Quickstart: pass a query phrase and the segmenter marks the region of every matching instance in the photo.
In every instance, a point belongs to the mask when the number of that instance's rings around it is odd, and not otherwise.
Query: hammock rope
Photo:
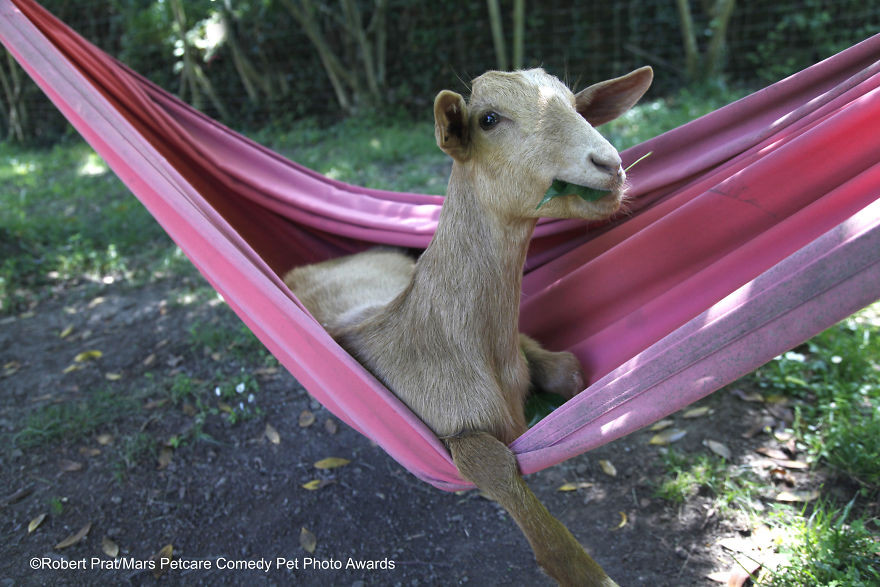
[[[880,34],[810,68],[717,111],[622,153],[628,163],[653,150],[654,154],[631,172],[632,212],[609,223],[588,225],[578,221],[542,220],[536,230],[524,280],[520,328],[553,349],[572,349],[588,370],[589,387],[511,444],[524,473],[534,472],[629,433],[707,395],[880,297],[880,160],[875,121],[880,119]],[[145,206],[254,333],[311,394],[339,418],[372,439],[409,471],[438,487],[451,490],[465,487],[444,447],[414,415],[329,337],[286,289],[278,276],[293,266],[360,250],[377,243],[414,247],[428,246],[443,197],[373,190],[334,181],[287,160],[202,115],[95,48],[31,0],[0,0],[0,40],[55,104]]]

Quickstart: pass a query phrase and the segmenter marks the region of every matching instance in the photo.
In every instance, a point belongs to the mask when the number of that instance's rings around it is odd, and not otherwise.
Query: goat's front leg
[[[548,512],[521,477],[514,454],[501,442],[486,432],[464,432],[459,435],[444,439],[461,474],[508,511],[529,541],[538,564],[561,585],[584,587],[611,587],[617,585],[589,555],[566,527]]]
[[[528,365],[532,392],[542,392],[555,393],[569,399],[584,389],[585,385],[581,365],[577,358],[571,352],[552,352],[542,348],[538,342],[524,334],[519,334],[520,345]]]

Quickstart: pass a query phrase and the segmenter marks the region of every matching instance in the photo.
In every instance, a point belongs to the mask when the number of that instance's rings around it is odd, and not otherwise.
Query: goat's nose
[[[601,171],[609,175],[615,176],[620,175],[621,169],[621,160],[618,154],[610,155],[602,155],[592,154],[590,157],[590,162]]]

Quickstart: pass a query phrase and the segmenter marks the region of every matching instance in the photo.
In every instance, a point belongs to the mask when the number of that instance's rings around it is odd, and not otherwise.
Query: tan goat
[[[538,217],[606,219],[620,208],[625,177],[617,151],[593,128],[622,114],[636,103],[652,82],[652,70],[646,66],[627,75],[596,84],[575,95],[556,78],[539,69],[509,73],[491,71],[474,80],[469,104],[455,92],[442,91],[434,103],[436,143],[454,160],[447,193],[433,241],[416,262],[398,251],[378,249],[293,270],[284,278],[295,294],[336,340],[402,400],[446,443],[461,474],[498,502],[511,514],[530,542],[538,563],[559,583],[575,585],[615,585],[561,523],[551,516],[520,477],[515,458],[506,446],[526,430],[523,403],[530,390],[550,391],[570,398],[584,387],[579,361],[570,353],[547,351],[518,331],[522,271],[528,245]],[[608,195],[591,202],[574,195],[558,197],[535,209],[554,179],[608,191]]]

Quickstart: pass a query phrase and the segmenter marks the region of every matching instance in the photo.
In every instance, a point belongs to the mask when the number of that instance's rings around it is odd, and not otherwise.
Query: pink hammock
[[[534,472],[622,436],[667,415],[725,385],[880,297],[880,35],[840,54],[709,115],[624,152],[625,162],[655,152],[632,172],[633,214],[598,227],[572,221],[542,221],[537,228],[524,281],[521,328],[553,349],[571,349],[589,372],[589,387],[511,444],[524,473]],[[416,417],[327,335],[287,290],[278,276],[293,265],[358,250],[375,243],[424,248],[434,231],[442,197],[372,190],[333,181],[280,157],[198,113],[96,49],[30,0],[0,0],[0,39],[69,120],[137,196],[244,321],[311,394],[342,420],[380,444],[392,457],[423,480],[446,490],[466,487],[443,446]]]

